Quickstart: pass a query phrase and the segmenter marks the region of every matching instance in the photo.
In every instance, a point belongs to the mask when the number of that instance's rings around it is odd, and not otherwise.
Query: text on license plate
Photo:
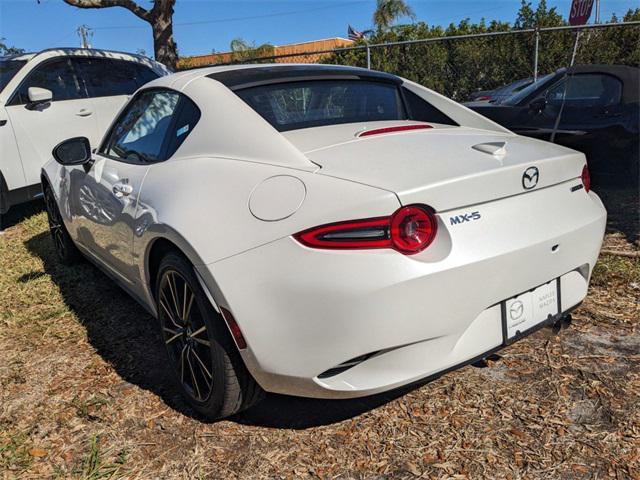
[[[539,287],[532,291],[524,293],[505,302],[506,332],[507,339],[511,339],[519,334],[524,332],[553,316],[559,314],[558,291],[558,280],[556,279]]]

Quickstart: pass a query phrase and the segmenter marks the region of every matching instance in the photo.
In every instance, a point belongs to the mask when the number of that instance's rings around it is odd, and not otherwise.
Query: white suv
[[[71,137],[86,136],[94,145],[98,142],[130,94],[149,81],[169,73],[165,66],[142,56],[101,50],[85,49],[50,49],[39,53],[0,57],[0,216],[13,205],[37,198],[40,194],[40,169],[51,156],[52,149],[60,142]]]

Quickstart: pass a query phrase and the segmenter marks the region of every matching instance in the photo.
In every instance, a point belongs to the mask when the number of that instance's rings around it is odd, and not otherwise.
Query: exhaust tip
[[[572,322],[572,318],[571,314],[568,314],[556,320],[553,324],[549,325],[549,329],[550,328],[553,335],[558,335],[561,330],[566,330],[571,326]]]

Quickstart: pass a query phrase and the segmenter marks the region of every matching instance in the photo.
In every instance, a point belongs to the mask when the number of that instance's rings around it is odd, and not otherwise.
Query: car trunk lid
[[[363,132],[397,126],[404,122],[376,122],[372,124],[352,124],[313,128],[288,132],[283,134],[312,161],[321,167],[318,173],[350,180],[391,191],[397,194],[402,204],[425,203],[440,211],[473,205],[548,187],[580,176],[585,161],[582,154],[560,146],[512,134],[433,124],[428,128],[360,136]],[[407,122],[403,125],[412,125],[420,122]],[[523,179],[526,170],[528,178]]]

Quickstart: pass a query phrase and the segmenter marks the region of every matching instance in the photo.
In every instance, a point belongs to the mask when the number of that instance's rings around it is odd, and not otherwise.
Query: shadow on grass
[[[89,342],[100,356],[113,367],[122,379],[158,395],[171,407],[189,416],[194,416],[194,412],[182,401],[180,395],[172,388],[163,347],[154,318],[109,278],[88,261],[81,261],[77,264],[69,267],[59,263],[49,234],[45,232],[28,239],[25,243],[28,250],[42,259],[45,272],[58,287],[68,309],[74,313],[86,330]],[[19,281],[26,282],[40,276],[41,272],[31,272],[22,276]]]
[[[5,229],[12,227],[33,216],[41,212],[44,208],[44,204],[41,200],[37,200],[11,207],[8,212],[0,217],[0,233]]]
[[[110,279],[88,261],[69,267],[61,265],[58,261],[48,233],[42,233],[27,240],[25,244],[29,251],[42,259],[45,272],[59,288],[66,305],[77,317],[86,330],[89,343],[102,358],[111,365],[122,379],[156,394],[169,406],[182,414],[203,421],[186,403],[173,385],[164,350],[155,319],[150,315]],[[350,400],[319,400],[268,394],[262,402],[250,409],[230,419],[242,424],[275,428],[300,429],[335,423],[358,415],[380,406],[410,391],[416,386],[365,398]],[[42,276],[42,272],[31,272],[22,276],[19,281],[26,282]]]
[[[637,187],[619,188],[608,186],[599,187],[595,185],[594,190],[601,198],[608,212],[607,229],[607,233],[622,233],[630,243],[634,243],[638,245],[640,241],[640,193]]]

